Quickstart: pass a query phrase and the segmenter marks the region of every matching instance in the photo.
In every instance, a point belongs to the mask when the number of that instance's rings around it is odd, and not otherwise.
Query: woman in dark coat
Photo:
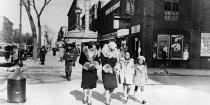
[[[44,65],[45,60],[45,56],[47,52],[44,46],[42,46],[42,48],[40,50],[40,60],[42,65]]]
[[[91,105],[91,101],[92,89],[95,88],[96,88],[96,83],[98,78],[97,75],[97,68],[99,64],[97,52],[95,45],[93,45],[93,44],[89,42],[90,43],[85,43],[83,48],[83,52],[82,50],[80,57],[79,62],[83,67],[82,74],[82,79],[81,88],[83,88],[84,94],[85,96],[83,100],[83,104],[88,103],[88,105]]]
[[[117,81],[115,67],[117,63],[117,57],[115,56],[113,52],[108,52],[106,51],[112,50],[114,49],[109,48],[111,47],[105,44],[102,50],[101,58],[102,68],[103,66],[102,74],[102,78],[105,90],[106,103],[104,104],[109,105],[110,105],[111,98],[110,97],[111,93],[113,92],[116,87],[117,89]]]

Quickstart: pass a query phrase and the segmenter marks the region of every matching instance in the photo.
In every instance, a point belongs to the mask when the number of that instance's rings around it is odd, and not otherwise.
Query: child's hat
[[[145,61],[145,57],[143,56],[139,56],[138,59],[143,59],[141,60]]]

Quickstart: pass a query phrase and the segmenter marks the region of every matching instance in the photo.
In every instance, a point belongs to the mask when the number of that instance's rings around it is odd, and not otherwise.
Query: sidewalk
[[[77,61],[76,66],[73,70],[72,81],[67,81],[64,77],[65,73],[64,72],[64,62],[58,62],[59,58],[57,56],[53,56],[49,52],[46,57],[46,61],[45,65],[40,65],[38,61],[28,60],[24,62],[25,66],[24,67],[24,74],[27,80],[26,89],[26,99],[27,99],[25,103],[14,104],[6,102],[7,100],[7,93],[6,84],[4,89],[0,93],[0,105],[83,105],[81,100],[84,96],[83,91],[80,86],[81,86],[81,66]],[[168,69],[170,73],[175,75],[164,76],[153,73],[162,71],[158,68],[149,68],[148,71],[149,75],[152,76],[149,80],[145,88],[145,95],[147,98],[148,103],[146,105],[201,105],[209,105],[209,101],[210,93],[197,89],[197,87],[204,87],[208,90],[210,86],[203,85],[199,86],[194,85],[188,85],[186,86],[182,84],[181,85],[177,84],[168,84],[159,80],[169,80],[174,83],[178,83],[177,80],[182,81],[185,77],[178,74],[191,75],[186,77],[188,81],[191,80],[191,76],[194,78],[193,75],[209,75],[210,71],[198,70],[182,69]],[[105,101],[103,84],[100,82],[97,83],[97,88],[94,89],[93,94],[93,99],[92,101],[93,105],[105,105],[104,103]],[[111,105],[123,105],[123,87],[119,84],[118,88],[115,89],[114,94],[110,97],[112,97]],[[138,103],[133,101],[133,92],[131,92],[130,100],[129,100],[127,105],[141,105]],[[207,82],[209,77],[205,78]],[[135,88],[132,86],[132,90]],[[185,81],[183,82],[189,82]]]

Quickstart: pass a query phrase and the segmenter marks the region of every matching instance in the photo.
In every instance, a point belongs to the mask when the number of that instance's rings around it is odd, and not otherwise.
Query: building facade
[[[12,43],[12,39],[13,29],[13,24],[7,17],[1,16],[0,17],[0,42],[8,43]]]
[[[99,34],[99,40],[102,44],[106,43],[111,40],[116,41],[118,46],[122,47],[127,46],[127,49],[131,51],[135,58],[139,55],[142,55],[146,57],[148,66],[151,67],[160,67],[161,64],[162,54],[160,50],[164,48],[167,52],[168,67],[183,68],[210,68],[209,63],[210,65],[210,13],[209,9],[210,1],[206,0],[112,0],[98,10],[97,25],[97,30]]]
[[[136,10],[135,15],[132,19],[131,34],[132,36],[133,32],[135,37],[130,39],[131,41],[129,42],[133,42],[138,39],[141,50],[141,54],[145,56],[147,59],[147,63],[149,67],[160,67],[161,63],[162,56],[161,49],[166,49],[167,54],[168,66],[171,67],[188,67],[190,62],[189,59],[189,53],[191,50],[189,46],[190,46],[190,35],[192,23],[191,16],[191,0],[136,0],[135,9]],[[130,43],[131,46],[136,43]],[[138,22],[135,21],[138,20]]]
[[[133,6],[130,1],[131,0],[112,0],[109,2],[100,9],[98,13],[98,28],[99,40],[102,46],[106,43],[110,41],[114,41],[117,43],[118,47],[122,47],[126,49],[127,47],[129,32],[131,18],[134,14]]]

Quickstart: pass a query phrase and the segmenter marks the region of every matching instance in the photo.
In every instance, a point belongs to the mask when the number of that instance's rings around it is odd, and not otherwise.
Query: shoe
[[[123,104],[127,104],[128,100],[128,97],[123,103]]]
[[[71,79],[69,78],[66,79],[69,81],[71,81]]]
[[[142,104],[145,104],[146,102],[146,100],[144,100],[143,99]]]
[[[106,105],[110,105],[111,99],[108,100],[110,101],[106,101],[105,104]]]
[[[86,104],[87,102],[87,100],[83,100],[85,99],[82,100],[83,104]]]
[[[105,102],[105,105],[110,105],[110,102]]]
[[[92,103],[90,102],[88,102],[87,105],[92,105]]]

